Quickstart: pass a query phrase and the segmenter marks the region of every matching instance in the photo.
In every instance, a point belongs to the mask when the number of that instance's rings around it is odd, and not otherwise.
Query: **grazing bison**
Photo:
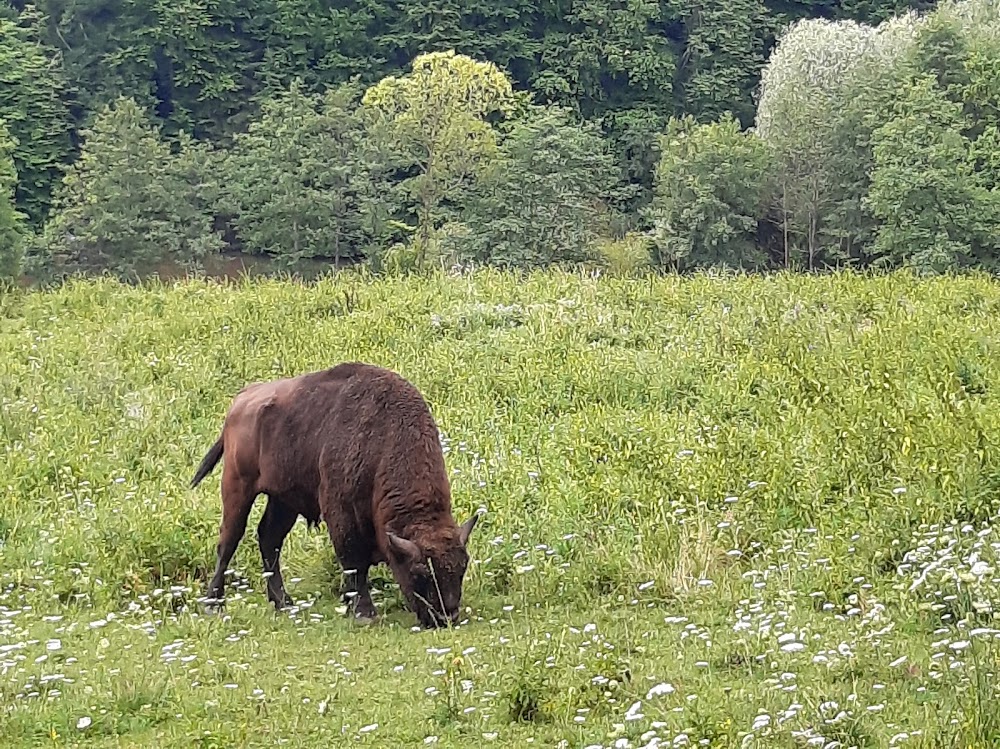
[[[468,555],[465,546],[477,520],[476,514],[459,527],[452,518],[450,486],[435,422],[423,397],[411,383],[392,371],[364,363],[344,363],[329,369],[245,387],[235,398],[226,417],[221,436],[208,451],[191,482],[192,489],[207,476],[225,453],[222,481],[222,516],[216,568],[207,590],[208,599],[222,600],[224,573],[246,529],[248,515],[258,494],[266,493],[269,499],[257,530],[268,595],[278,610],[291,602],[283,586],[279,558],[283,542],[300,514],[312,525],[325,521],[338,559],[347,576],[347,599],[353,598],[355,617],[366,622],[377,618],[368,583],[369,567],[386,561],[422,626],[429,628],[457,622]]]

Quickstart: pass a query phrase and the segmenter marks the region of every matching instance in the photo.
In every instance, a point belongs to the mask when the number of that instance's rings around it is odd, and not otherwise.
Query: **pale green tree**
[[[38,259],[54,273],[109,270],[125,278],[151,270],[162,261],[169,261],[192,266],[207,254],[221,248],[221,237],[213,230],[211,213],[197,209],[197,190],[193,194],[191,175],[184,172],[199,165],[199,152],[189,140],[177,158],[142,109],[130,98],[122,97],[102,109],[91,128],[83,132],[84,141],[79,158],[68,171],[56,195],[55,214],[46,226]],[[180,169],[175,158],[187,159],[187,166]]]
[[[371,190],[372,166],[368,161],[364,129],[357,112],[358,96],[353,87],[346,85],[328,91],[325,95],[311,95],[297,79],[289,88],[264,102],[260,118],[251,124],[247,132],[237,136],[227,162],[226,204],[243,245],[252,253],[266,253],[289,262],[308,257],[344,258],[363,253],[370,239],[374,209],[384,202]]]
[[[755,126],[756,133],[772,147],[779,175],[776,208],[784,239],[785,265],[792,265],[801,259],[809,269],[824,261],[836,261],[848,256],[859,234],[856,208],[865,190],[865,147],[857,150],[864,137],[861,124],[874,106],[882,106],[895,83],[893,68],[904,55],[916,22],[910,15],[875,28],[849,21],[805,20],[793,24],[781,38],[761,73],[761,91]]]
[[[468,187],[496,155],[497,133],[488,118],[510,112],[516,102],[510,81],[496,65],[450,51],[422,54],[413,60],[411,71],[407,75],[386,77],[365,92],[362,102],[375,141],[400,169],[415,172],[403,183],[415,206],[417,218],[415,236],[417,265],[422,264],[432,241],[442,202],[455,197]]]

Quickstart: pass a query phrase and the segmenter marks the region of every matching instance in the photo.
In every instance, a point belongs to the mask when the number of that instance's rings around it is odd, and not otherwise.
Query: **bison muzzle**
[[[373,621],[377,616],[368,585],[369,568],[387,562],[409,605],[425,628],[450,625],[458,621],[464,578],[469,560],[466,545],[479,515],[458,526],[452,516],[450,486],[436,424],[423,397],[411,383],[390,370],[363,363],[344,363],[329,369],[245,387],[232,401],[220,437],[204,457],[190,485],[196,487],[226,454],[221,482],[222,513],[215,571],[206,591],[209,601],[222,602],[225,571],[245,531],[250,511],[259,493],[269,496],[257,532],[269,600],[279,609],[290,604],[278,563],[284,540],[301,514],[312,526],[324,521],[347,580],[346,596],[358,620]]]

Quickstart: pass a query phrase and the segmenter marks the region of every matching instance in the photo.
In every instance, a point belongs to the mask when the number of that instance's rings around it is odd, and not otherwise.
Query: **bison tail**
[[[204,457],[195,474],[190,484],[191,489],[196,487],[214,468],[222,457],[224,450],[223,438],[221,436],[212,446]]]

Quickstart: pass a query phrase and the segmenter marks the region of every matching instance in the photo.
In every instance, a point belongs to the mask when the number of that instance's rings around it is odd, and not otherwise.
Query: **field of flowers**
[[[983,277],[923,280],[902,273],[873,279],[855,275],[615,279],[553,272],[524,276],[495,272],[392,280],[349,272],[309,285],[277,280],[225,284],[195,280],[133,288],[102,280],[0,297],[0,740],[3,747],[315,747],[347,743],[371,746],[722,747],[987,747],[996,742],[1000,565],[1000,407],[1000,285]],[[441,428],[459,517],[486,510],[472,537],[464,623],[449,631],[416,631],[387,570],[375,572],[380,624],[363,629],[342,615],[339,572],[325,529],[295,525],[281,558],[295,608],[276,614],[266,600],[254,529],[265,504],[259,501],[232,565],[225,615],[205,616],[198,601],[212,567],[220,513],[219,470],[193,491],[186,484],[219,430],[229,401],[244,384],[360,359],[392,367],[422,389]]]

